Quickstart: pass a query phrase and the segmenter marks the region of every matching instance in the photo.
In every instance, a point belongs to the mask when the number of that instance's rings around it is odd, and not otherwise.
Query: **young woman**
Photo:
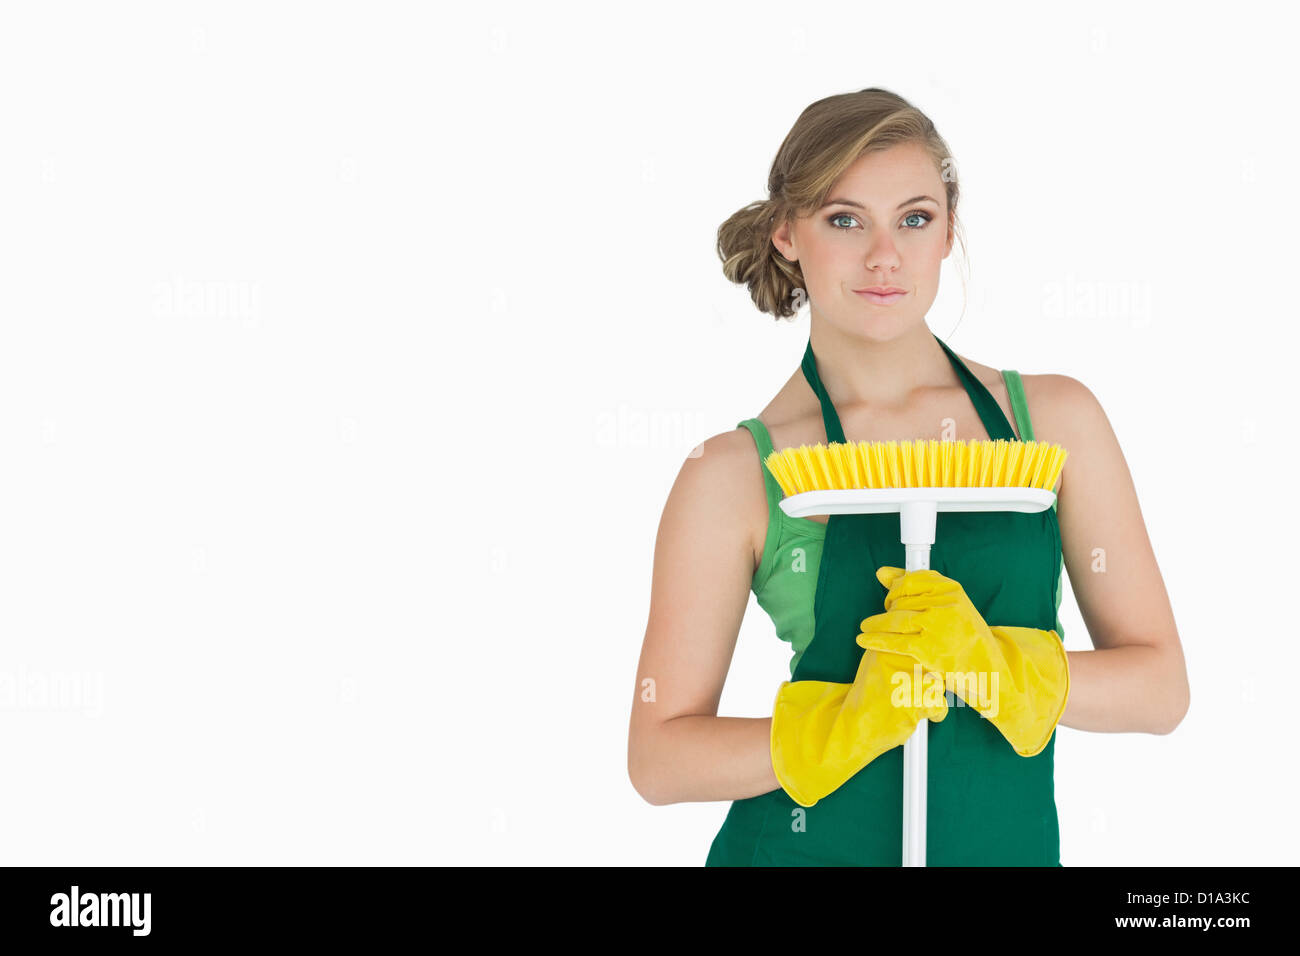
[[[718,251],[729,279],[747,286],[758,309],[781,319],[810,306],[810,337],[802,362],[758,416],[706,441],[683,465],[664,509],[656,543],[650,615],[638,669],[629,738],[629,776],[648,802],[733,801],[707,856],[707,865],[897,865],[901,864],[902,746],[921,717],[929,716],[927,865],[1061,865],[1052,773],[1056,723],[1086,731],[1169,734],[1187,713],[1189,690],[1180,641],[1125,460],[1104,412],[1089,388],[1067,375],[1019,375],[955,355],[925,322],[957,230],[958,187],[946,145],[924,115],[890,91],[870,89],[820,100],[804,110],[772,162],[768,199],[742,208],[719,229]],[[1037,513],[940,513],[929,571],[904,574],[897,515],[790,518],[777,506],[782,492],[761,462],[774,449],[839,441],[907,440],[919,438],[1036,440],[1061,445],[1068,453],[1053,508]],[[896,681],[890,656],[863,649],[858,640],[902,606],[921,616],[942,602],[971,647],[1013,660],[1028,686],[1003,688],[1006,708],[1045,715],[1046,736],[1030,746],[1015,745],[1004,724],[947,695],[945,708],[882,707],[881,691]],[[792,651],[790,681],[782,681],[771,717],[717,717],[716,712],[750,589]],[[1058,615],[1063,569],[1067,569],[1094,650],[1064,652]],[[919,660],[954,636],[936,627],[914,635]]]

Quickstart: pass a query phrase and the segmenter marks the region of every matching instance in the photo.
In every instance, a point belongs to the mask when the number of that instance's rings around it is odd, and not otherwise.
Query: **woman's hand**
[[[888,590],[884,604],[886,612],[862,620],[857,643],[865,649],[891,652],[915,658],[925,670],[940,673],[946,687],[990,720],[1022,757],[1035,756],[1047,745],[1069,697],[1069,666],[1063,644],[1055,631],[1018,627],[990,627],[979,614],[958,582],[929,569],[910,572],[887,566],[877,570],[877,578]]]
[[[913,657],[866,649],[861,658],[853,684],[808,680],[782,682],[774,703],[770,743],[773,770],[783,789],[801,806],[808,807],[835,790],[880,755],[908,741],[922,717],[940,723],[949,712],[945,696],[936,692],[916,699],[909,688],[914,666]]]

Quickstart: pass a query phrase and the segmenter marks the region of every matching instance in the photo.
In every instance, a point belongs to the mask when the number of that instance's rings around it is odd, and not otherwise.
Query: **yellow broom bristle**
[[[872,488],[945,487],[1029,487],[1053,490],[1068,454],[1059,444],[1004,439],[959,441],[917,439],[910,442],[886,441],[803,445],[772,452],[763,462],[787,496],[815,490],[838,490]]]

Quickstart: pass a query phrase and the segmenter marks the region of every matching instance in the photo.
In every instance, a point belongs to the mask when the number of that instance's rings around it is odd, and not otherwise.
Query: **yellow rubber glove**
[[[857,642],[863,648],[912,656],[925,670],[941,674],[946,687],[991,721],[1021,756],[1031,757],[1044,750],[1065,708],[1069,692],[1069,663],[1062,641],[1057,633],[1029,627],[987,626],[959,583],[930,569],[911,572],[888,566],[878,569],[876,578],[889,590],[884,603],[886,611],[863,620]],[[983,694],[978,683],[984,677]]]
[[[881,754],[906,742],[922,717],[938,722],[947,715],[948,701],[936,681],[930,694],[920,694],[921,706],[913,706],[913,673],[915,666],[913,657],[866,649],[852,684],[811,680],[783,681],[774,703],[770,742],[772,765],[782,787],[800,806],[809,807],[836,789]],[[906,673],[906,680],[894,678],[899,672]]]

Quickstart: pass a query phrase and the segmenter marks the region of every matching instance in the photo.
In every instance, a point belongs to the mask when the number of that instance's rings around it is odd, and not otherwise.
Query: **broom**
[[[1053,491],[1068,453],[1057,444],[1001,439],[963,442],[919,439],[913,441],[835,442],[773,451],[764,463],[785,494],[780,506],[788,516],[899,512],[901,540],[906,552],[906,572],[929,569],[930,548],[934,544],[937,511],[1009,511],[1035,514],[1051,507],[1056,497]],[[903,866],[926,866],[927,719],[922,718],[912,736],[904,743],[903,820]]]

